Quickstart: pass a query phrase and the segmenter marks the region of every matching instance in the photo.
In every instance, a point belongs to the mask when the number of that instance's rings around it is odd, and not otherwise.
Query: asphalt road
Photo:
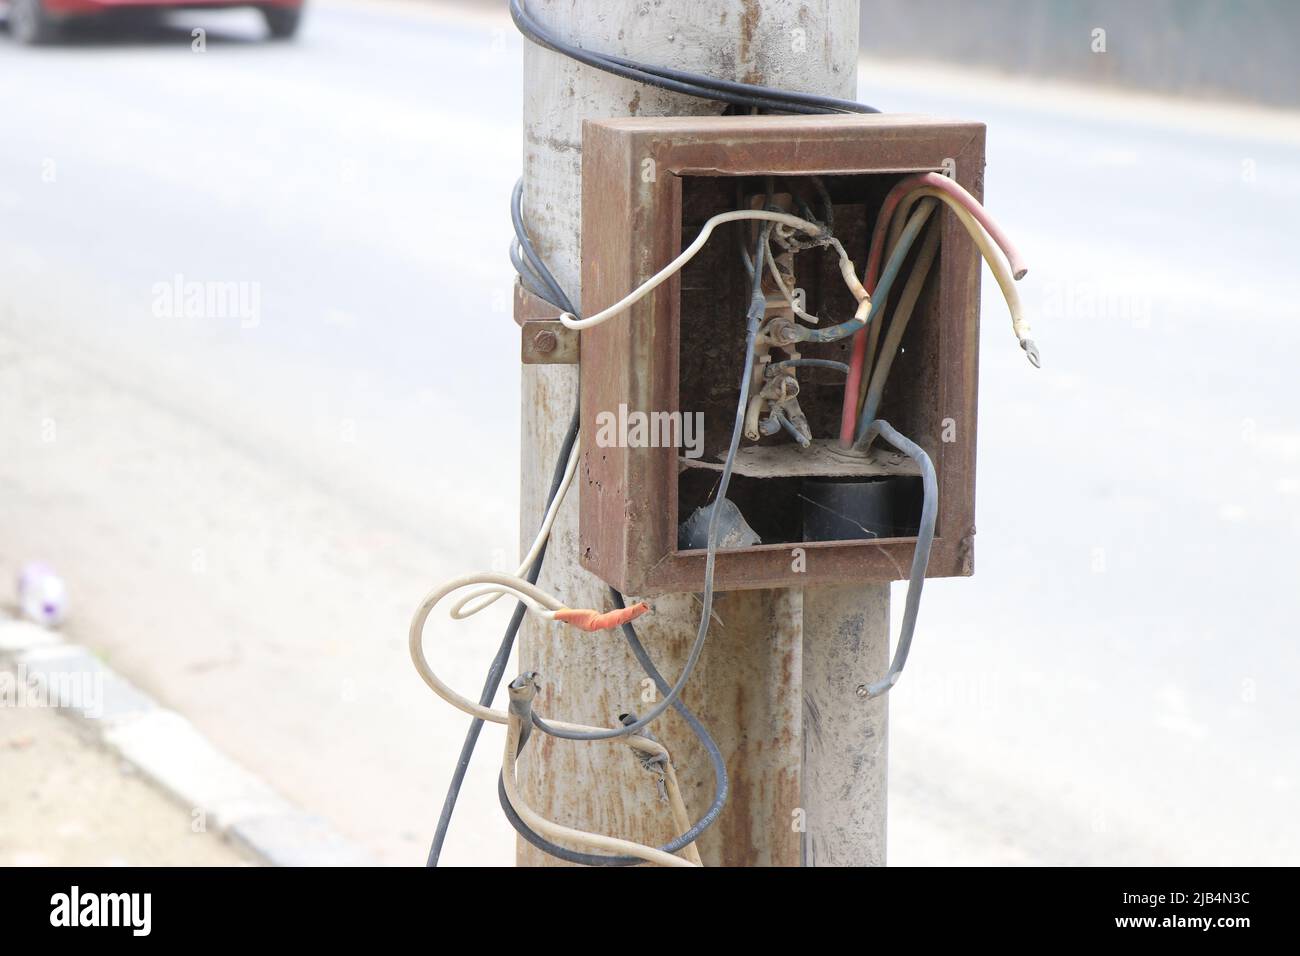
[[[413,4],[321,0],[294,45],[264,45],[256,16],[199,13],[147,32],[85,35],[55,49],[21,50],[0,36],[6,102],[0,132],[0,573],[44,556],[67,577],[74,607],[67,627],[286,793],[392,864],[421,862],[464,722],[422,687],[404,653],[408,614],[430,584],[468,568],[512,565],[518,458],[516,340],[508,311],[508,193],[519,169],[519,41],[505,18]],[[1018,352],[992,279],[984,281],[976,577],[928,584],[908,673],[892,698],[891,860],[898,863],[1300,863],[1296,545],[1300,514],[1295,247],[1300,199],[1300,116],[1156,101],[896,65],[864,64],[859,95],[882,108],[982,119],[990,125],[986,199],[1031,262],[1022,289],[1046,366],[1036,373]],[[495,809],[491,758],[475,766],[446,860],[509,863],[514,839]],[[459,687],[477,686],[503,618],[485,616],[446,634],[447,676]],[[239,296],[219,314],[189,315],[167,297],[178,282],[234,283]],[[191,51],[189,27],[208,27],[207,52]]]

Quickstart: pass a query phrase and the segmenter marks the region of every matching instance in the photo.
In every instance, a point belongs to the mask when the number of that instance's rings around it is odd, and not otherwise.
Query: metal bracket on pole
[[[577,364],[579,360],[579,347],[580,333],[576,330],[567,328],[557,319],[526,319],[522,322],[521,361],[525,364]]]

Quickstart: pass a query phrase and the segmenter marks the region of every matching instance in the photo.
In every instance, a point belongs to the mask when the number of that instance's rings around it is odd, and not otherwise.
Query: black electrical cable
[[[522,0],[510,0],[511,16],[520,32],[534,43],[597,69],[628,79],[674,92],[728,103],[738,107],[807,114],[844,113],[878,113],[877,109],[854,101],[716,78],[688,71],[644,64],[624,57],[585,50],[561,40],[533,17]]]
[[[828,191],[821,177],[810,174],[807,178],[812,182],[822,208],[821,223],[826,234],[830,234],[834,232],[833,204]],[[817,218],[807,201],[800,193],[798,179],[783,176],[782,181],[800,208],[803,218],[817,222]]]
[[[834,233],[834,206],[833,201],[825,184],[821,177],[813,175],[810,179],[821,200],[823,208],[822,222],[827,233]]]
[[[706,813],[688,830],[660,848],[663,852],[674,853],[691,843],[716,820],[729,794],[729,783],[724,760],[718,746],[701,722],[679,699],[674,699],[673,706],[686,722],[708,754],[715,776],[715,793],[713,801]],[[502,777],[498,777],[498,795],[501,806],[509,822],[525,840],[535,847],[567,862],[591,866],[627,866],[645,863],[640,857],[596,854],[572,850],[549,841],[531,829],[517,814],[507,798]],[[641,667],[652,679],[661,694],[668,694],[670,689],[666,680],[650,658],[631,623],[624,623],[622,628],[626,641]],[[620,609],[625,607],[624,597],[617,589],[610,587],[613,604]]]
[[[465,738],[441,812],[435,836],[425,865],[433,868],[437,865],[461,788],[484,722],[481,718],[473,718]],[[518,601],[496,654],[491,663],[479,701],[481,706],[490,707],[504,673],[527,607]],[[562,484],[568,460],[579,435],[579,413],[575,409],[557,458],[547,499],[547,511]],[[539,578],[546,552],[547,542],[543,543],[533,563],[528,570],[526,580],[535,584]]]

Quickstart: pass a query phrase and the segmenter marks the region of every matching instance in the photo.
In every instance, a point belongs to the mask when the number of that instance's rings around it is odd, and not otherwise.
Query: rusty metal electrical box
[[[643,595],[700,589],[706,552],[683,537],[682,526],[713,494],[733,427],[743,360],[750,286],[743,251],[753,224],[723,225],[689,264],[618,318],[581,332],[580,548],[582,565],[627,594]],[[984,124],[896,114],[875,115],[636,118],[586,122],[582,158],[582,300],[587,315],[614,304],[670,262],[714,215],[778,194],[790,203],[824,200],[838,240],[861,269],[881,201],[899,179],[918,172],[941,171],[982,199]],[[903,503],[920,488],[914,463],[881,444],[869,456],[849,457],[837,446],[845,377],[830,366],[801,369],[798,399],[813,441],[806,448],[783,431],[741,444],[728,496],[743,517],[746,534],[717,553],[715,585],[722,590],[905,579],[913,556],[916,532],[905,520],[842,538],[809,535],[818,508],[836,513],[824,485],[894,482]],[[969,575],[973,566],[980,257],[974,242],[951,213],[941,210],[939,252],[898,350],[878,414],[926,450],[938,475],[939,511],[928,576]],[[837,257],[823,248],[800,253],[797,280],[805,311],[848,319],[856,304],[841,278]],[[806,344],[806,357],[844,363],[852,346],[848,340]]]

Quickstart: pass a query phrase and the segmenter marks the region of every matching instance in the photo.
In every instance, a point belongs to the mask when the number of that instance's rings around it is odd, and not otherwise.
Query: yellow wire
[[[1011,315],[1013,331],[1022,344],[1031,337],[1029,323],[1025,317],[1014,279],[1006,261],[981,224],[952,196],[934,187],[923,187],[907,193],[898,205],[891,223],[889,247],[893,247],[905,221],[905,213],[914,203],[923,198],[934,197],[947,203],[976,244],[998,283]]]

